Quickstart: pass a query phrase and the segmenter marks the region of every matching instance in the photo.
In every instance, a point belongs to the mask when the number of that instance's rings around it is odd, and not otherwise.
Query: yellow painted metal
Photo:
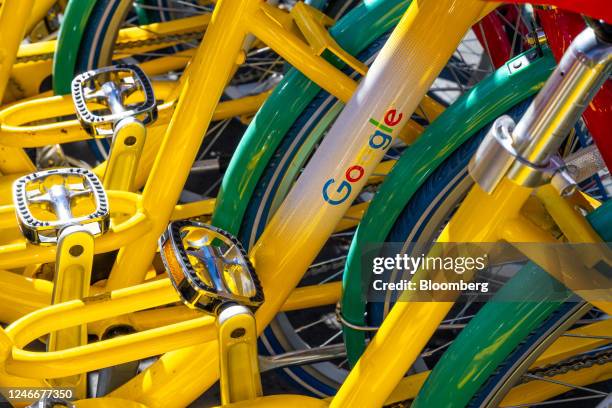
[[[86,297],[89,292],[94,251],[94,238],[88,231],[81,227],[73,226],[63,231],[59,238],[57,248],[56,267],[53,288],[52,303],[56,304]],[[87,325],[84,324],[50,332],[47,347],[48,351],[59,351],[87,344]],[[55,386],[75,388],[76,397],[81,398],[86,395],[86,375],[80,375],[62,378],[52,381]]]
[[[200,33],[204,32],[211,18],[211,13],[203,13],[195,16],[177,19],[165,22],[156,23],[121,29],[118,34],[115,49],[116,58],[124,58],[128,56],[143,53],[162,48],[181,42],[180,35],[187,33]],[[160,38],[168,38],[164,41],[160,41]],[[136,46],[140,43],[148,45]]]
[[[536,191],[537,196],[543,203],[547,211],[552,217],[566,237],[573,242],[592,242],[590,243],[602,242],[601,238],[584,217],[568,200],[560,196],[558,192],[550,185],[545,185]]]
[[[190,50],[179,51],[170,55],[143,62],[139,65],[148,76],[154,76],[163,74],[172,71],[183,70],[195,53],[193,50],[189,49]]]
[[[13,174],[17,173],[26,174],[36,171],[36,168],[23,149],[0,145],[0,174]]]
[[[11,356],[5,361],[5,369],[10,374],[27,378],[55,378],[73,375],[131,361],[143,359],[204,342],[209,342],[217,338],[213,318],[205,316],[177,323],[163,327],[117,337],[102,341],[66,350],[51,352],[34,352],[16,348],[12,349]]]
[[[29,11],[26,28],[26,32],[30,32],[37,23],[44,18],[48,11],[58,0],[35,0],[32,7]]]
[[[391,170],[397,161],[395,160],[387,160],[379,163],[374,170],[372,174],[368,180],[367,184],[377,184],[383,182],[384,178]],[[401,137],[401,133],[397,137]]]
[[[334,20],[318,10],[302,2],[297,2],[290,11],[292,17],[316,55],[321,56],[327,50],[332,53],[362,76],[367,73],[368,67],[356,58],[341,48],[328,31],[326,28],[334,24]]]
[[[508,220],[518,216],[519,212],[531,193],[531,189],[519,186],[504,178],[495,191],[490,195],[485,192],[477,185],[473,187],[443,232],[438,240],[444,242],[496,242],[502,238],[501,228]]]
[[[285,408],[289,407],[312,408],[324,408],[329,405],[324,401],[316,398],[299,395],[284,394],[282,395],[272,395],[258,398],[252,400],[244,401],[222,406],[222,408]]]
[[[547,400],[564,393],[570,391],[570,387],[546,381],[532,381],[517,386],[511,390],[501,403],[500,406],[507,406],[526,405]],[[586,386],[612,378],[612,363],[607,363],[602,365],[595,365],[589,368],[585,368],[578,371],[570,371],[564,374],[558,375],[550,378],[550,380],[563,382],[579,386]]]
[[[289,296],[281,308],[281,311],[301,310],[314,307],[334,304],[338,302],[341,294],[341,282],[332,282],[319,285],[305,286],[294,289]]]
[[[126,288],[111,292],[104,292],[79,300],[75,300],[45,307],[25,316],[7,327],[6,331],[12,339],[17,347],[23,347],[35,339],[55,330],[105,319],[124,313],[128,313],[172,303],[178,301],[178,296],[169,279],[161,279]]]
[[[24,37],[27,22],[34,4],[34,0],[5,0],[0,13],[0,101],[2,101],[5,87],[8,82],[11,70],[13,65],[21,42]]]
[[[608,285],[608,278],[598,273],[586,273],[584,265],[594,265],[601,259],[612,260],[612,256],[606,245],[601,245],[580,251],[577,257],[572,255],[573,251],[566,254],[551,248],[542,246],[534,247],[520,245],[516,247],[532,260],[587,301],[607,313],[612,313],[612,303],[607,289]],[[537,194],[554,220],[561,229],[569,242],[576,243],[602,243],[601,239],[582,215],[571,205],[569,201],[563,198],[550,186],[544,186],[538,190]],[[508,221],[503,227],[503,238],[510,242],[533,242],[552,243],[557,242],[551,236],[523,217],[518,217]],[[593,288],[602,288],[597,291]]]
[[[47,121],[60,117],[74,114],[75,109],[70,95],[62,95],[43,98],[37,98],[14,104],[0,111],[0,145],[16,147],[35,147],[91,139],[90,135],[82,129],[78,120],[54,121],[41,125],[27,125],[32,122],[43,120]],[[168,123],[172,108],[172,103],[165,103],[159,107],[161,122],[155,122],[157,126],[164,125],[163,119]],[[163,83],[153,84],[159,98],[163,98],[173,88]],[[127,103],[132,102],[128,98]]]
[[[160,354],[172,350],[216,339],[214,320],[211,316],[203,316],[163,327],[114,338],[66,350],[51,352],[36,352],[26,351],[21,348],[38,337],[54,330],[60,330],[75,325],[111,317],[119,314],[162,305],[176,301],[177,295],[169,280],[160,280],[104,294],[51,306],[35,311],[7,327],[6,333],[14,343],[11,354],[6,360],[5,367],[7,373],[26,378],[57,378],[76,374]],[[49,319],[60,314],[63,319]]]
[[[42,83],[46,79],[51,75],[52,60],[44,60],[42,61],[36,61],[25,63],[19,63],[14,65],[12,70],[10,79],[5,92],[3,102],[4,104],[34,96],[39,94]]]
[[[0,321],[10,323],[27,314],[50,304],[53,285],[52,282],[40,279],[27,278],[16,273],[4,270],[0,270],[0,303],[2,306],[0,309]]]
[[[385,406],[404,401],[414,399],[418,393],[418,392],[429,375],[431,371],[428,370],[402,378],[385,402]]]
[[[171,215],[171,221],[201,216],[211,216],[214,209],[216,199],[212,198],[199,201],[183,204],[177,204],[174,209]]]
[[[332,401],[329,407],[381,407],[429,340],[433,332],[452,306],[452,302],[398,302],[394,306],[378,331]],[[403,350],[399,354],[396,350]]]
[[[588,337],[589,336],[599,336],[604,337],[609,335],[612,324],[611,320],[605,320],[568,331],[567,334],[577,336],[583,335],[586,337],[578,337],[562,336],[556,339],[552,345],[543,353],[539,356],[532,366],[532,368],[543,367],[610,343],[609,339]],[[414,399],[431,371],[425,371],[421,373],[405,376],[398,384],[385,403],[385,406],[399,402]],[[529,384],[534,385],[538,383],[533,382]]]
[[[218,340],[220,364],[220,384],[221,404],[226,405],[231,403],[250,400],[262,396],[262,388],[259,370],[257,347],[257,333],[255,319],[252,313],[244,306],[233,305],[222,311],[217,320]]]
[[[103,183],[105,188],[113,190],[133,191],[136,174],[139,164],[146,136],[146,127],[139,121],[134,119],[127,121],[125,119],[116,125],[118,129],[114,133],[111,149],[104,176]]]
[[[296,67],[305,75],[324,89],[344,102],[348,101],[356,88],[357,83],[321,57],[314,54],[308,45],[296,35],[283,29],[281,25],[277,24],[271,15],[270,9],[277,10],[274,6],[264,3],[260,3],[262,8],[246,16],[246,23],[249,31],[270,47],[292,65]]]
[[[9,147],[36,147],[51,144],[64,143],[82,140],[87,140],[92,137],[84,131],[77,120],[57,121],[42,125],[29,125],[29,122],[53,119],[73,114],[74,108],[71,96],[67,95],[32,99],[14,104],[0,111],[0,148],[8,152]],[[212,120],[220,120],[240,115],[255,113],[270,93],[265,92],[259,94],[233,100],[220,102],[215,108]],[[174,110],[175,101],[171,100],[159,106],[159,119],[148,129],[152,130],[158,128],[162,131],[166,128]],[[174,91],[175,83],[153,81],[156,98],[164,100]],[[147,138],[152,140],[146,143],[143,157],[152,159],[159,148],[161,136]],[[3,160],[11,160],[8,153],[3,153],[0,149],[0,171],[2,167]],[[11,168],[7,173],[15,173],[20,170]],[[3,166],[8,168],[8,163]],[[24,173],[31,170],[23,170]]]
[[[103,397],[101,398],[95,398],[80,400],[73,402],[72,405],[77,408],[114,408],[118,407],[125,408],[147,408],[147,406],[143,404],[126,399],[111,398],[107,397]]]
[[[416,111],[416,113],[431,122],[444,112],[445,108],[444,106],[426,94],[419,105],[419,107]]]
[[[170,350],[213,340],[217,337],[213,318],[199,313],[187,314],[190,319],[160,327],[156,327],[137,333],[106,340],[67,350],[46,353],[25,351],[21,348],[35,339],[54,330],[63,329],[141,310],[176,302],[179,298],[168,278],[139,285],[39,309],[12,324],[6,329],[6,333],[14,344],[11,354],[6,363],[6,369],[8,373],[26,378],[55,378],[79,373],[159,354]],[[337,300],[340,288],[338,283],[302,289],[293,295],[294,299],[289,299],[285,311],[297,307],[307,307],[316,306]],[[327,296],[313,293],[318,290],[328,292]],[[225,333],[229,335],[233,330],[231,324]],[[144,311],[140,313],[151,313],[154,311]],[[0,376],[0,386],[2,386],[2,376]],[[234,322],[239,325],[245,322]],[[166,313],[166,320],[170,316]]]
[[[50,41],[41,41],[32,43],[28,43],[20,44],[19,48],[17,52],[17,58],[28,59],[35,59],[39,58],[43,56],[48,56],[52,55],[55,51],[56,45],[56,40]],[[39,0],[36,0],[36,3],[39,3]]]
[[[27,278],[15,273],[0,270],[0,287],[7,289],[0,292],[0,303],[8,305],[4,308],[0,308],[0,321],[7,322],[12,322],[34,311],[50,305],[52,283],[46,280]],[[152,303],[146,310],[122,314],[101,320],[97,320],[88,324],[89,333],[101,337],[105,334],[108,328],[116,326],[128,326],[133,328],[137,331],[142,331],[200,317],[203,313],[181,306],[166,307],[155,309],[156,303]],[[339,300],[341,292],[341,282],[332,282],[319,285],[301,287],[294,289],[282,307],[281,311],[301,310],[309,308],[335,304]],[[55,326],[54,319],[64,319],[62,314],[46,315],[45,319],[51,328]],[[168,279],[162,279],[169,288],[171,285]],[[177,294],[172,302],[180,301]],[[90,290],[99,292],[98,288],[94,286]]]
[[[409,120],[401,130],[399,134],[398,133],[398,138],[403,141],[406,145],[410,145],[415,142],[422,133],[424,131],[424,127],[419,124],[413,120]]]

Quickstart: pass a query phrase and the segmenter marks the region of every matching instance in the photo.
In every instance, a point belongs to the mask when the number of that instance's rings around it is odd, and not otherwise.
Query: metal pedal
[[[193,308],[197,308],[216,315],[220,314],[220,306],[230,303],[236,303],[247,307],[254,311],[264,300],[263,292],[256,274],[243,248],[237,239],[223,230],[196,221],[177,221],[171,223],[160,239],[161,257],[172,282],[186,305]]]
[[[76,110],[77,116],[83,127],[94,137],[106,137],[114,135],[114,127],[122,120],[128,118],[135,118],[144,125],[154,122],[157,117],[157,105],[152,86],[146,74],[136,65],[121,64],[93,70],[77,75],[72,82],[72,95]],[[128,104],[128,97],[139,101]],[[134,96],[135,92],[141,95]]]
[[[85,169],[77,168],[63,168],[37,172],[21,177],[13,183],[13,199],[20,228],[25,236],[31,243],[39,245],[56,245],[62,230],[69,226],[80,225],[94,236],[102,234],[108,230],[110,220],[109,215],[108,201],[101,182],[95,174]],[[77,202],[82,205],[76,210]]]
[[[179,221],[171,223],[160,239],[161,256],[172,282],[184,303],[190,307],[200,309],[217,317],[221,404],[224,405],[252,399],[262,395],[262,389],[258,362],[256,321],[253,312],[263,303],[264,297],[258,278],[244,250],[238,240],[228,233],[212,226],[193,221]]]

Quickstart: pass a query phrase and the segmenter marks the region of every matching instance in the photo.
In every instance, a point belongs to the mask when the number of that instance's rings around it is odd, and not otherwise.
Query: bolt
[[[235,338],[233,339],[238,339],[242,337],[246,334],[246,330],[243,328],[237,328],[231,332],[230,337]]]

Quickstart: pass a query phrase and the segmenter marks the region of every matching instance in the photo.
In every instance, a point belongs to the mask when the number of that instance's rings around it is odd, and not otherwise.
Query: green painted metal
[[[383,183],[360,223],[350,249],[343,277],[342,313],[345,320],[355,325],[362,326],[366,323],[364,317],[366,305],[362,291],[364,279],[369,279],[370,274],[361,270],[361,255],[368,244],[384,242],[397,218],[409,200],[427,178],[452,152],[484,126],[518,103],[536,92],[542,85],[554,67],[554,60],[548,50],[542,57],[535,60],[518,71],[511,71],[509,67],[512,60],[482,81],[469,92],[465,94],[444,112],[403,155]],[[354,365],[365,348],[365,336],[364,332],[343,326],[344,336],[349,362]]]
[[[234,234],[238,234],[245,210],[258,181],[274,152],[291,126],[321,89],[315,84],[295,69],[291,69],[257,113],[247,129],[225,173],[212,220],[212,224]],[[406,0],[374,0],[367,1],[353,9],[330,29],[330,33],[343,48],[354,55],[365,49],[373,41],[396,25],[410,2]],[[337,66],[341,66],[338,61],[333,61]]]
[[[142,5],[150,5],[148,0],[135,0],[134,8],[138,18],[138,24],[142,25],[149,24],[155,21],[155,19],[151,18],[150,14],[148,9],[142,7]]]
[[[479,312],[464,329],[439,361],[423,386],[411,407],[415,408],[430,407],[464,407],[503,361],[507,358],[512,351],[556,309],[561,305],[559,294],[564,288],[561,284],[542,269],[531,263],[524,267]],[[605,242],[612,241],[612,201],[609,201],[586,217]],[[512,302],[497,299],[512,299]],[[538,303],[533,299],[541,299]]]
[[[76,62],[83,34],[85,28],[91,12],[97,0],[70,0],[67,5],[62,24],[59,33],[53,64],[53,89],[56,95],[63,95],[71,93],[70,85],[74,75]]]

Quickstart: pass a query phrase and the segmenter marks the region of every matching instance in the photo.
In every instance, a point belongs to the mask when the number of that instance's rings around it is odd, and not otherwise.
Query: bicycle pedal
[[[215,227],[194,221],[177,221],[171,223],[160,239],[160,251],[163,262],[171,280],[182,300],[187,306],[203,310],[211,314],[218,314],[221,310],[220,306],[230,303],[236,303],[248,307],[254,311],[264,302],[264,295],[257,276],[240,242],[230,234]]]
[[[20,228],[23,234],[31,243],[39,245],[56,245],[61,232],[65,227],[73,225],[80,225],[86,228],[93,236],[104,234],[108,229],[110,221],[107,196],[100,181],[94,173],[82,168],[63,168],[42,171],[30,174],[17,179],[13,185],[13,199]]]
[[[77,116],[83,127],[94,137],[107,137],[113,135],[115,125],[124,118],[134,117],[145,125],[154,122],[157,118],[157,106],[151,82],[142,69],[135,65],[127,64],[122,64],[88,71],[78,75],[73,79],[71,88],[73,101],[75,105]],[[137,101],[133,103],[127,103],[128,97]]]

